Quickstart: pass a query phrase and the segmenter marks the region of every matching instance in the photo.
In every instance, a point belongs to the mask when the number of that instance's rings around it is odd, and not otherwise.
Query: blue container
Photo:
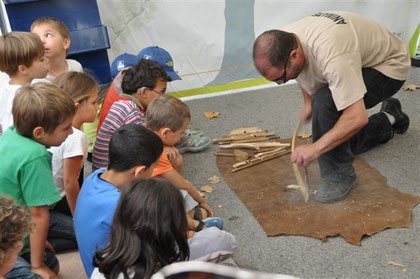
[[[71,45],[69,51],[69,58],[79,61],[83,67],[89,69],[96,77],[101,84],[106,84],[111,80],[109,63],[106,49],[110,48],[110,45],[106,26],[102,25],[96,1],[88,0],[4,0],[5,5],[11,27],[13,31],[29,31],[32,22],[38,18],[46,16],[52,16],[61,19],[69,28],[71,35]]]

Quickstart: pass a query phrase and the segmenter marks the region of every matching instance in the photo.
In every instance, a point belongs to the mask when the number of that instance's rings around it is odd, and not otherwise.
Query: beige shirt
[[[306,61],[304,68],[296,80],[301,88],[310,95],[315,94],[319,88],[328,84],[332,94],[337,110],[341,111],[362,98],[367,91],[362,76],[361,68],[373,68],[394,79],[403,80],[407,78],[410,67],[410,58],[406,47],[403,42],[378,23],[355,14],[346,12],[323,12],[302,19],[286,26],[282,30],[296,34],[300,40],[305,53]]]

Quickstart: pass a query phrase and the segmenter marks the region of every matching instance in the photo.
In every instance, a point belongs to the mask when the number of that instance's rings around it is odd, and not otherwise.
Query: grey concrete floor
[[[265,233],[244,205],[226,183],[222,182],[214,186],[214,192],[206,196],[217,215],[225,219],[225,229],[236,236],[238,247],[234,260],[240,267],[255,270],[293,275],[305,278],[420,278],[420,206],[415,207],[412,213],[412,228],[389,229],[371,236],[364,237],[361,246],[353,246],[340,237],[332,237],[326,242],[307,237],[291,236],[266,237]],[[303,101],[296,84],[197,100],[187,101],[193,116],[190,128],[202,130],[213,138],[218,137],[240,127],[258,127],[278,132],[281,137],[291,137],[298,118],[298,111]],[[404,111],[410,116],[411,126],[405,134],[395,136],[391,141],[362,155],[369,163],[388,179],[388,183],[401,191],[419,195],[420,191],[420,113],[420,91],[412,92],[400,91],[395,96],[401,101]],[[185,155],[184,176],[198,187],[206,184],[208,178],[214,175],[221,176],[217,168],[213,154],[218,148],[214,145],[204,152]],[[420,68],[412,68],[408,83],[420,83]],[[221,113],[221,118],[209,120],[202,115],[206,111],[217,111]],[[390,260],[405,265],[405,269],[389,265]],[[379,110],[378,106],[370,111],[375,112]],[[310,131],[310,126],[305,126],[306,130]]]

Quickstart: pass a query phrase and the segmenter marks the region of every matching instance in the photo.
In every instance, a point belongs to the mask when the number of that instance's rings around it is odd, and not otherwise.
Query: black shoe
[[[410,123],[409,118],[402,110],[400,101],[394,98],[388,98],[382,102],[381,110],[379,111],[384,112],[385,112],[395,117],[395,123],[392,125],[393,131],[399,134],[402,134],[406,132],[408,128]]]

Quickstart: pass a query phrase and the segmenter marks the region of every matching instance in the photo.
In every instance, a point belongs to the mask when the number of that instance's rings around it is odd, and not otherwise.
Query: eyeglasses
[[[284,72],[282,76],[272,81],[278,84],[279,85],[280,85],[286,82],[287,70],[286,72],[287,68],[287,64],[291,53],[291,51],[290,51],[285,61],[284,66]]]
[[[150,88],[150,90],[160,95],[164,95],[166,93],[164,92],[160,92],[154,89]]]

